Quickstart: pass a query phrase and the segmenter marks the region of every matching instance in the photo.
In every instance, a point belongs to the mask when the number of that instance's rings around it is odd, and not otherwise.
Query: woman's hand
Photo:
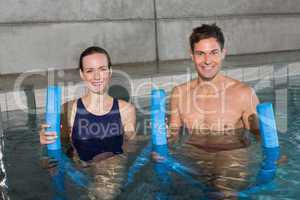
[[[46,128],[49,128],[50,126],[46,124],[42,124],[41,127],[40,132],[39,130],[40,142],[42,144],[50,144],[54,142],[55,142],[55,141],[57,137],[57,136],[56,132],[52,131],[46,131]]]
[[[40,161],[41,167],[44,169],[48,170],[48,172],[49,172],[51,176],[53,176],[57,175],[58,171],[58,161],[50,157],[43,157]]]

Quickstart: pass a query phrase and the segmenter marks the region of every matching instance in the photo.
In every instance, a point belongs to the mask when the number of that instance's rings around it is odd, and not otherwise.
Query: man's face
[[[223,58],[224,60],[225,54],[225,49],[221,50],[221,48],[219,44],[215,38],[210,38],[206,39],[203,39],[194,45],[194,50],[191,55],[198,73],[198,76],[204,80],[211,80],[217,75],[220,70],[222,63]]]
[[[108,66],[108,62],[107,58],[105,54],[95,53],[84,57],[82,61],[83,71],[80,71],[80,75],[82,79],[85,83],[87,87],[91,92],[101,94],[105,93],[107,90],[108,85],[111,77],[111,72]]]

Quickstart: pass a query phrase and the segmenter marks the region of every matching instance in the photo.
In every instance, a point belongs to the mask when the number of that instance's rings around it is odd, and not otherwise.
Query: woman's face
[[[87,87],[92,93],[103,94],[106,92],[108,87],[111,76],[111,70],[109,69],[107,57],[105,54],[97,53],[95,53],[90,55],[83,57],[82,62],[83,70],[80,70],[80,75],[82,79],[85,83]]]

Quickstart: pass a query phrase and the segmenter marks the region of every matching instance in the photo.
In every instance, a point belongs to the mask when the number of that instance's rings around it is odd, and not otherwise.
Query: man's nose
[[[207,54],[205,54],[204,59],[205,64],[210,64],[212,60],[211,57],[211,55]]]

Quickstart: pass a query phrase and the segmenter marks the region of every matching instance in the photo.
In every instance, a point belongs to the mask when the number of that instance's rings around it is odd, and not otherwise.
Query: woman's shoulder
[[[73,108],[76,104],[77,106],[77,100],[79,99],[73,99],[68,101],[67,101],[63,103],[62,107],[62,111],[65,112],[75,109]]]
[[[134,105],[131,103],[121,99],[117,99],[118,103],[120,109],[129,108],[134,108]]]
[[[62,113],[66,121],[67,119],[69,126],[72,126],[74,121],[77,109],[77,103],[78,99],[71,99],[73,100],[66,101],[62,106]]]
[[[134,112],[135,114],[135,106],[129,102],[128,102],[124,100],[118,99],[118,103],[120,112],[126,114],[126,113],[130,113]]]

